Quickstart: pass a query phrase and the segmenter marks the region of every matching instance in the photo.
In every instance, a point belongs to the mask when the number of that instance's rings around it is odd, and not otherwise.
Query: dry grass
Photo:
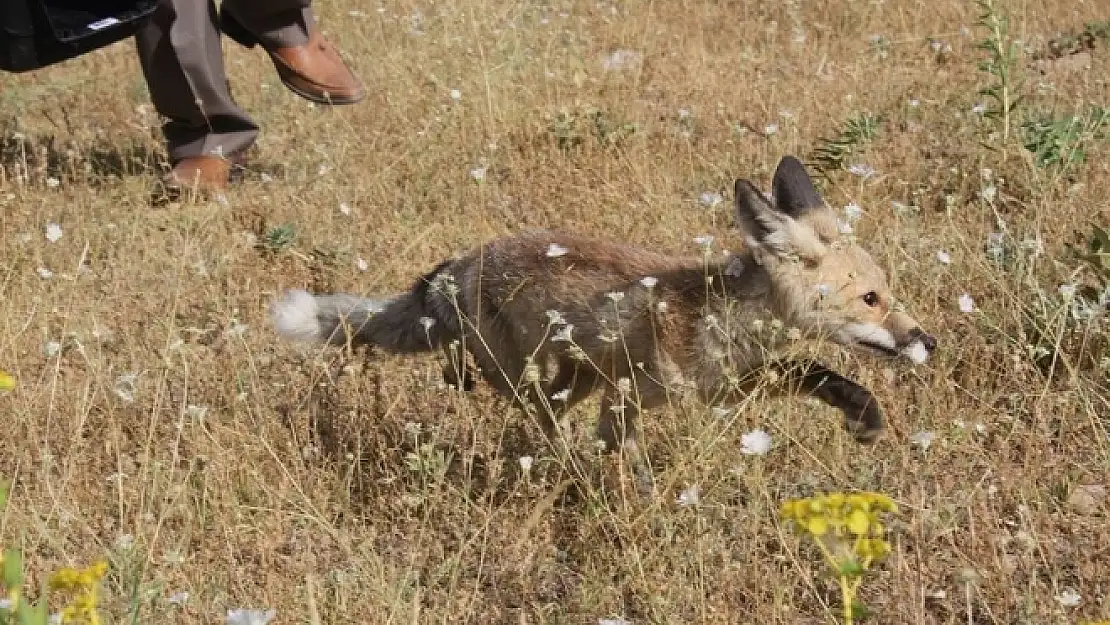
[[[120,623],[215,623],[233,607],[276,607],[278,622],[592,623],[619,615],[634,623],[829,623],[837,613],[836,585],[816,575],[822,565],[783,528],[776,513],[781,499],[822,490],[870,489],[888,493],[902,505],[891,557],[863,589],[876,623],[1074,623],[1110,617],[1107,504],[1091,486],[1110,483],[1110,393],[1107,384],[1108,321],[1065,324],[1056,290],[1078,266],[1065,249],[1108,218],[1106,144],[1090,143],[1087,160],[1065,171],[1036,168],[1017,143],[995,152],[994,124],[971,112],[988,77],[977,70],[976,7],[964,2],[606,2],[524,3],[482,0],[320,3],[321,18],[371,89],[367,102],[338,110],[315,109],[283,90],[261,52],[227,48],[235,95],[264,127],[253,170],[224,201],[152,205],[149,198],[163,151],[130,43],[34,74],[0,77],[0,108],[6,116],[0,181],[0,365],[20,378],[18,391],[0,398],[0,472],[15,484],[0,523],[0,543],[19,545],[36,572],[110,556],[105,614]],[[402,289],[441,258],[501,233],[539,226],[610,235],[668,251],[691,251],[699,233],[730,240],[729,188],[736,175],[766,181],[782,153],[807,155],[849,117],[865,111],[885,116],[879,134],[850,161],[872,165],[877,176],[832,173],[826,196],[835,207],[857,201],[866,211],[856,231],[888,269],[909,309],[941,337],[941,351],[928,365],[914,369],[835,351],[830,357],[878,392],[892,426],[878,446],[862,449],[841,432],[832,410],[801,401],[756,402],[726,421],[693,404],[649,416],[644,437],[656,465],[657,497],[642,502],[609,470],[560,495],[567,473],[539,441],[539,432],[485,392],[465,396],[443,388],[436,358],[350,360],[336,350],[305,351],[275,340],[264,313],[270,298],[289,285],[370,293]],[[1104,44],[1091,52],[1090,69],[1026,75],[1021,113],[1045,110],[1068,116],[1091,102],[1110,106],[1110,52]],[[1012,32],[1034,52],[1056,34],[1101,18],[1093,1],[1011,2]],[[764,458],[739,455],[740,434],[757,426],[772,432],[777,446]],[[619,49],[641,52],[643,63],[603,72],[601,57]],[[259,249],[271,229],[289,223],[297,238],[281,251]],[[990,233],[1003,231],[1011,261],[994,264],[984,250]],[[690,484],[700,485],[700,505],[678,506],[675,497]],[[592,404],[577,415],[584,447],[595,419]],[[724,193],[726,202],[710,210],[697,200],[704,191]],[[1034,362],[1027,347],[1038,339],[1055,357]],[[521,453],[538,458],[527,480],[516,470]],[[133,402],[120,395],[120,377],[135,374]],[[936,433],[927,451],[909,441],[922,430]],[[979,310],[962,314],[956,298],[972,294]],[[64,229],[56,244],[42,236],[51,221]],[[1056,599],[1070,589],[1083,597],[1074,608]],[[952,49],[935,55],[926,37],[945,41]],[[1043,242],[1043,255],[1021,247],[1026,238]],[[191,596],[182,606],[166,600],[182,590]],[[486,166],[481,185],[469,174]]]

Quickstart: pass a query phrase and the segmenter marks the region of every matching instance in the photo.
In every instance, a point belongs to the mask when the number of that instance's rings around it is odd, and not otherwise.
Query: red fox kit
[[[600,389],[603,395],[598,434],[608,449],[635,444],[635,419],[640,412],[665,403],[668,390],[679,384],[693,384],[705,402],[728,402],[755,388],[761,372],[774,371],[775,392],[811,394],[844,412],[846,428],[861,442],[874,441],[882,428],[881,413],[868,389],[814,361],[795,361],[783,355],[790,338],[830,339],[842,345],[923,363],[937,344],[914,319],[896,309],[885,275],[868,253],[839,233],[836,215],[823,201],[801,163],[789,155],[781,160],[773,177],[770,201],[747,180],[735,181],[735,215],[745,243],[743,252],[719,261],[710,257],[676,257],[597,239],[540,231],[495,240],[461,257],[443,262],[417,281],[408,292],[377,300],[344,294],[313,295],[301,290],[290,290],[270,308],[277,332],[288,338],[336,344],[374,345],[393,353],[415,353],[442,349],[455,364],[463,351],[471,353],[482,377],[502,395],[532,408],[549,437],[556,432],[553,418]],[[465,383],[465,367],[457,366],[456,380]]]

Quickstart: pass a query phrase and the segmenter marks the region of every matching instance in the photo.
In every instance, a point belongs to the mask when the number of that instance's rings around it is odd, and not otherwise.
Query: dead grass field
[[[0,543],[21,547],[33,575],[107,556],[112,563],[102,607],[111,623],[222,623],[231,607],[276,608],[274,623],[591,623],[620,617],[631,623],[835,623],[840,598],[812,551],[781,524],[777,508],[784,498],[829,490],[875,489],[893,496],[903,509],[890,529],[894,552],[862,586],[873,623],[1075,624],[1110,618],[1110,436],[1110,327],[1106,315],[1075,321],[1057,288],[1098,282],[1067,250],[1110,222],[1108,144],[1088,136],[1085,159],[1064,167],[1039,167],[1023,148],[1021,122],[1045,112],[1065,119],[1091,105],[1110,106],[1110,40],[1037,71],[1029,65],[1056,35],[1110,17],[1092,1],[1008,2],[1023,95],[1004,154],[999,123],[975,112],[992,77],[980,70],[978,10],[971,2],[899,0],[804,2],[516,2],[481,0],[342,2],[318,4],[321,21],[370,87],[364,104],[332,110],[313,107],[284,90],[262,52],[226,47],[234,94],[264,127],[247,179],[220,201],[151,202],[163,145],[130,42],[35,74],[0,76],[0,367],[19,377],[18,389],[0,397],[0,474],[12,482],[12,498],[0,519]],[[877,391],[889,420],[888,434],[873,448],[854,445],[831,409],[804,401],[754,402],[727,416],[692,403],[647,416],[643,425],[658,484],[652,501],[639,500],[608,459],[564,495],[556,487],[573,475],[540,443],[539,430],[483,390],[468,396],[443,387],[438,359],[353,356],[278,342],[264,313],[271,298],[287,286],[374,293],[403,289],[442,258],[497,235],[537,226],[608,235],[665,251],[692,252],[696,235],[715,234],[719,246],[739,245],[731,220],[731,182],[740,175],[768,186],[771,169],[786,152],[808,157],[849,119],[866,112],[883,117],[875,136],[844,162],[874,168],[869,178],[835,170],[824,191],[831,205],[863,207],[855,232],[890,272],[898,295],[942,343],[929,364],[915,368],[828,348],[824,356]],[[762,457],[740,455],[740,436],[758,426],[772,434],[775,447]],[[596,415],[593,401],[575,414],[579,447],[588,450]],[[693,484],[700,490],[697,506],[675,502]],[[528,477],[517,468],[524,454],[536,456]],[[56,243],[43,235],[51,222],[63,229]],[[961,294],[974,298],[975,312],[960,312]],[[912,443],[923,431],[935,435],[927,448]]]

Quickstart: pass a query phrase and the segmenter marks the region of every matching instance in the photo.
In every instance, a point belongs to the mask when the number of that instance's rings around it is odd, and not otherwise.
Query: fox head
[[[736,219],[753,260],[766,271],[770,279],[772,304],[777,314],[811,338],[827,337],[846,347],[863,348],[889,356],[902,356],[916,363],[925,362],[936,346],[936,339],[921,328],[918,322],[897,307],[884,272],[868,253],[848,237],[841,235],[836,213],[825,204],[801,162],[791,156],[784,156],[774,173],[770,200],[748,180],[737,180],[735,186]]]

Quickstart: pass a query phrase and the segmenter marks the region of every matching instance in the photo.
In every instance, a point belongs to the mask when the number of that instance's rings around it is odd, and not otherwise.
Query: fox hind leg
[[[634,376],[635,384],[630,393],[624,393],[615,388],[609,389],[603,399],[598,424],[598,437],[607,452],[622,450],[628,458],[635,477],[638,490],[644,495],[650,495],[653,489],[653,479],[642,450],[639,444],[637,428],[640,413],[662,405],[666,400],[666,390],[645,373]]]

